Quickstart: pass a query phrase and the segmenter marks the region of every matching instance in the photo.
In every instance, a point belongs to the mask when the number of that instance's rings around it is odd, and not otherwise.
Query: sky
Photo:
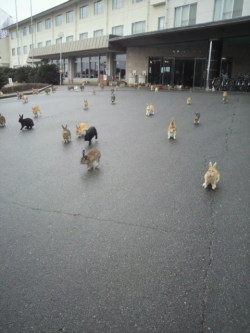
[[[67,0],[0,0],[0,9],[2,9],[9,14],[13,19],[15,23],[16,21],[16,14],[15,3],[17,6],[17,17],[18,21],[24,20],[25,19],[31,16],[31,5],[32,7],[32,15],[35,15],[41,12],[56,6],[63,3],[67,2]]]

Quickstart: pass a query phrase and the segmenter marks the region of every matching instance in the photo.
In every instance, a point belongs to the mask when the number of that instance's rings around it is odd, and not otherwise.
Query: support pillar
[[[68,81],[71,85],[73,83],[74,75],[75,77],[74,68],[74,64],[75,58],[71,57],[69,57],[68,60]]]
[[[107,56],[107,60],[106,69],[107,75],[113,78],[114,78],[115,74],[115,54],[113,53],[108,53]]]
[[[220,72],[221,53],[222,51],[222,41],[220,40],[210,40],[209,46],[208,57],[207,69],[206,80],[206,90],[208,90],[212,88],[212,84],[211,83],[214,77],[218,77]]]

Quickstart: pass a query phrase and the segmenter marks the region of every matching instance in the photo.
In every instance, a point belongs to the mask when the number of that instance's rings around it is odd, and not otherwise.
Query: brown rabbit
[[[69,129],[67,129],[67,125],[65,126],[62,125],[63,130],[62,135],[64,143],[69,143],[71,140],[71,133]]]
[[[228,103],[228,95],[227,91],[224,91],[223,93],[222,102],[225,103],[223,104]]]
[[[87,110],[89,105],[88,100],[84,100],[83,105],[83,109],[86,110]]]
[[[6,122],[5,118],[3,115],[2,116],[0,112],[0,126],[3,127],[5,126]]]
[[[188,97],[186,103],[188,104],[186,105],[191,105],[192,103],[192,98],[190,97]]]
[[[176,137],[176,129],[177,131],[176,125],[174,120],[173,118],[170,122],[168,129],[168,139],[173,138],[175,141]]]
[[[87,170],[89,171],[93,169],[95,161],[97,163],[96,168],[98,168],[99,167],[101,154],[99,150],[95,149],[90,149],[87,154],[85,154],[85,150],[83,150],[83,156],[80,161],[80,164],[86,164],[87,166]]]
[[[199,124],[200,118],[200,113],[199,112],[195,112],[194,117],[194,124]]]
[[[215,162],[212,166],[212,162],[209,162],[209,168],[207,172],[205,173],[204,177],[205,181],[202,186],[205,188],[207,188],[208,185],[211,184],[213,191],[216,187],[216,183],[220,180],[220,174],[218,170],[216,169],[217,163]]]
[[[38,113],[42,114],[41,113],[40,108],[39,106],[34,106],[32,109],[32,111],[34,115],[35,119],[36,118],[38,117]]]

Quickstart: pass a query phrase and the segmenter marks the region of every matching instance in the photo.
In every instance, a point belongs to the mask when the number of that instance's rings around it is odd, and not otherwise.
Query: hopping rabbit
[[[87,170],[89,171],[93,169],[94,167],[94,163],[96,164],[95,168],[97,168],[99,167],[101,154],[99,150],[95,149],[90,149],[87,154],[85,154],[85,150],[83,150],[83,156],[80,161],[80,164],[86,164],[87,166]]]
[[[83,108],[84,110],[88,110],[88,106],[89,106],[88,100],[84,100],[83,104]]]
[[[199,124],[200,118],[200,113],[199,112],[195,112],[194,117],[194,124]]]
[[[2,116],[0,112],[0,126],[3,127],[6,125],[6,121],[4,116],[3,115]]]
[[[33,114],[36,119],[38,117],[38,113],[42,114],[41,113],[40,108],[39,106],[34,106],[32,109]]]
[[[151,104],[147,104],[146,109],[146,116],[149,116],[154,115],[154,106]]]
[[[115,101],[116,97],[113,93],[111,96],[111,104],[115,104]]]
[[[23,95],[22,97],[23,103],[28,103],[28,95]]]
[[[62,125],[63,130],[62,135],[64,143],[69,143],[71,140],[71,133],[69,129],[68,130],[67,125],[65,126]]]
[[[170,122],[170,123],[168,127],[168,139],[173,138],[175,141],[176,137],[176,133],[177,129],[174,119],[173,118]]]
[[[81,123],[78,125],[80,126],[76,125],[76,133],[79,138],[85,135],[88,128],[88,125],[85,123]]]
[[[187,105],[191,105],[192,103],[192,98],[190,97],[188,97],[186,103]]]
[[[32,129],[32,128],[34,125],[34,123],[32,119],[30,118],[25,118],[24,120],[23,115],[20,115],[19,113],[19,120],[17,120],[21,123],[21,127],[20,130],[22,130],[25,126],[27,130],[28,129]]]
[[[205,181],[202,186],[205,188],[207,188],[208,185],[211,184],[213,191],[216,187],[217,182],[220,180],[220,174],[218,170],[216,169],[217,163],[215,162],[212,166],[212,162],[209,162],[209,168],[207,172],[205,173],[204,178]]]
[[[225,103],[223,104],[228,103],[228,95],[227,91],[224,91],[223,93],[222,102]]]
[[[91,145],[91,141],[93,138],[94,136],[96,140],[98,136],[97,133],[97,131],[95,127],[90,127],[86,132],[84,136],[85,141],[89,141],[89,146]]]

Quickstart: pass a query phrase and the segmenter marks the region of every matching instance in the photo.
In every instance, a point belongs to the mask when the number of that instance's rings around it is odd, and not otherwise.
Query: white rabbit
[[[23,95],[22,97],[23,103],[28,103],[28,95]]]
[[[154,106],[151,104],[147,104],[146,109],[146,116],[154,115]]]

